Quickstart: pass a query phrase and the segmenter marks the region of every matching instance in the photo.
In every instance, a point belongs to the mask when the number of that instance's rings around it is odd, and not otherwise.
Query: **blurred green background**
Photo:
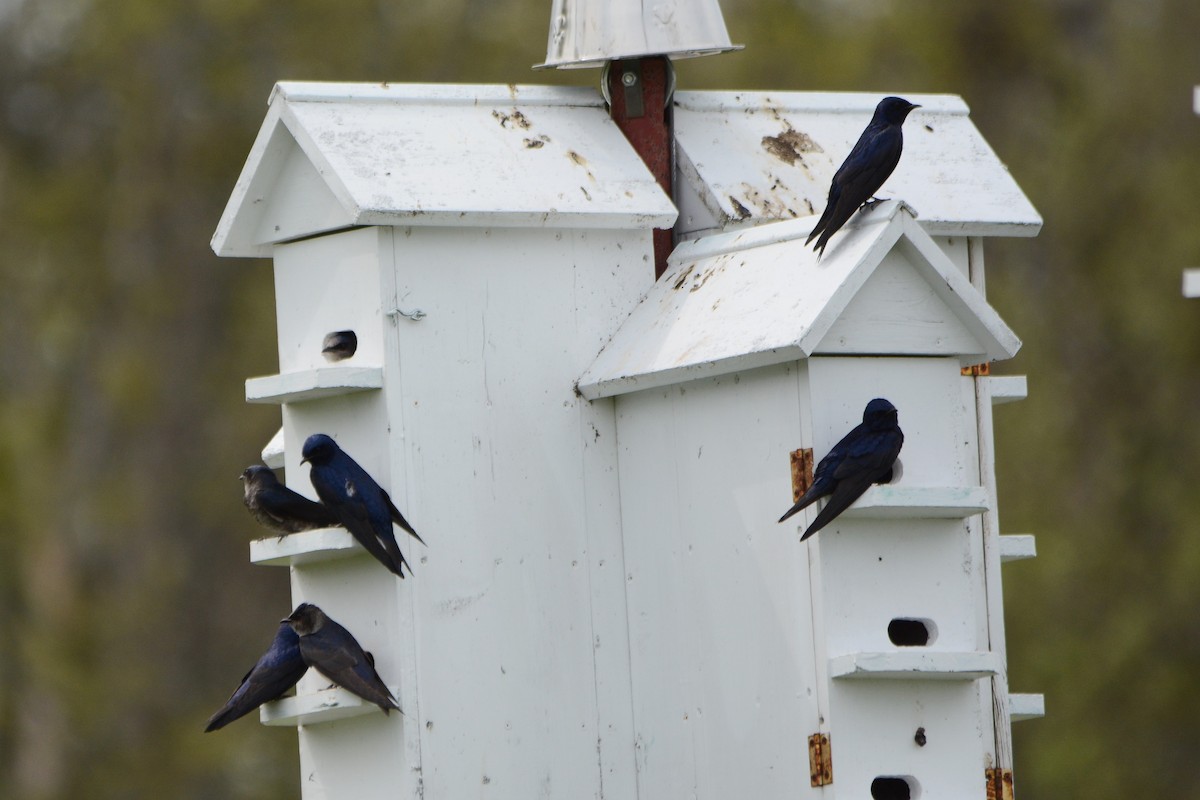
[[[295,732],[242,722],[207,737],[199,730],[265,646],[289,601],[286,572],[248,565],[246,541],[260,532],[241,505],[238,476],[279,425],[278,409],[243,403],[243,378],[277,370],[270,263],[216,259],[207,244],[265,112],[267,94],[276,79],[596,84],[597,71],[532,73],[544,56],[550,0],[295,0],[7,0],[0,4],[0,609],[0,796],[19,798],[288,798],[298,794]],[[1018,357],[998,371],[1029,374],[1030,399],[996,410],[1004,530],[1037,533],[1039,558],[1004,567],[1012,689],[1046,693],[1048,717],[1015,725],[1018,797],[1200,797],[1200,535],[1200,302],[1180,297],[1180,269],[1200,265],[1200,120],[1192,112],[1192,86],[1200,82],[1200,4],[1192,0],[956,0],[722,0],[728,27],[745,52],[680,63],[679,87],[957,93],[967,99],[976,122],[1046,220],[1039,238],[988,244],[989,298],[1026,343]]]

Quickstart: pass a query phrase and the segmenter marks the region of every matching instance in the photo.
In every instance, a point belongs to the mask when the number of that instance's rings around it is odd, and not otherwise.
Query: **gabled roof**
[[[881,93],[677,92],[675,116],[678,172],[677,191],[683,232],[701,232],[809,216],[823,211],[832,177],[870,119]],[[1040,230],[1042,219],[971,121],[966,104],[957,96],[902,94],[922,107],[911,113],[904,126],[905,149],[898,167],[879,193],[880,199],[899,198],[915,209],[922,227],[931,235],[1034,236]]]
[[[822,258],[803,244],[817,217],[775,223],[709,236],[679,245],[671,256],[669,268],[627,318],[578,382],[578,389],[588,400],[806,358],[815,354],[918,355],[958,356],[964,365],[1012,357],[1021,343],[939,246],[919,226],[906,206],[893,200],[858,214],[832,238]]]
[[[558,87],[308,83],[278,83],[270,97],[268,113],[214,235],[212,249],[223,256],[269,256],[272,243],[356,225],[440,225],[619,228],[671,227],[676,217],[675,207],[605,111],[602,99],[593,89]]]

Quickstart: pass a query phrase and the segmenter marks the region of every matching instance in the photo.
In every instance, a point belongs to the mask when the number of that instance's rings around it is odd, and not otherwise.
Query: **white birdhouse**
[[[676,113],[678,236],[667,275],[654,282],[652,230],[676,224],[676,208],[590,90],[507,86],[282,84],[274,90],[266,119],[212,243],[218,254],[274,259],[280,374],[247,381],[247,400],[281,404],[284,426],[266,456],[283,462],[290,487],[313,497],[299,448],[309,433],[328,432],[388,490],[429,546],[401,541],[416,574],[398,581],[341,530],[320,530],[252,543],[254,562],[291,566],[294,601],[316,602],[359,638],[405,711],[390,716],[309,674],[293,697],[263,707],[264,724],[298,726],[305,798],[611,797],[616,798],[984,797],[984,780],[1011,781],[1008,719],[1039,715],[1040,697],[1007,693],[999,562],[1033,552],[1031,537],[999,537],[992,470],[991,403],[1024,395],[1024,379],[981,377],[974,365],[1013,356],[1020,344],[982,295],[982,235],[1032,235],[1041,222],[953,97],[915,97],[906,153],[885,194],[894,200],[857,215],[819,259],[803,244],[837,163],[865,124],[878,96],[698,93],[680,95]],[[798,541],[808,511],[780,526],[775,520],[793,502],[793,465],[820,459],[876,396],[895,403],[906,438],[899,478],[873,489],[811,540]],[[326,335],[354,330],[354,355],[329,363],[321,353]]]

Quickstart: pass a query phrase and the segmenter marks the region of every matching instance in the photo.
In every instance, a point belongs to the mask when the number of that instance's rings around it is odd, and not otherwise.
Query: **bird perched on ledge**
[[[244,484],[244,503],[253,516],[263,525],[283,535],[322,528],[339,526],[337,516],[326,506],[308,499],[280,483],[272,469],[262,465],[253,465],[244,470],[240,477]]]
[[[806,240],[805,245],[818,238],[814,249],[822,255],[830,237],[840,229],[859,208],[870,201],[898,164],[903,147],[902,124],[909,113],[918,106],[898,97],[886,97],[878,103],[870,122],[832,179],[826,206],[819,220]]]
[[[801,541],[813,535],[839,515],[864,493],[871,484],[890,482],[893,477],[893,469],[904,440],[898,421],[898,411],[887,399],[877,398],[870,401],[864,410],[863,421],[839,441],[820,461],[815,471],[813,484],[780,519],[781,523],[822,497],[829,496],[829,500],[802,536]]]
[[[308,437],[303,446],[302,461],[311,464],[310,478],[319,498],[334,514],[339,524],[345,527],[367,551],[400,578],[404,578],[403,567],[408,566],[397,543],[392,527],[393,521],[424,545],[422,540],[396,507],[385,490],[327,434],[317,433]]]
[[[304,662],[341,687],[364,699],[377,705],[387,714],[391,709],[400,710],[395,699],[375,669],[373,660],[348,630],[330,618],[317,606],[302,602],[287,619],[282,620],[299,636],[299,650]]]

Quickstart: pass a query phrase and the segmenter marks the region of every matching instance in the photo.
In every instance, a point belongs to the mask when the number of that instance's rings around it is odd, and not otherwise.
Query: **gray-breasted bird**
[[[302,657],[299,645],[299,638],[288,624],[282,622],[268,650],[246,674],[241,683],[223,707],[209,719],[204,732],[214,731],[221,728],[267,702],[277,699],[298,682],[308,668]]]
[[[828,501],[802,536],[802,542],[833,520],[863,494],[871,484],[889,482],[893,476],[893,469],[904,440],[898,421],[898,411],[887,399],[877,398],[870,401],[864,410],[863,421],[839,441],[820,461],[815,471],[813,484],[780,519],[781,523],[822,497],[829,496]]]
[[[322,353],[326,360],[333,362],[349,358],[355,354],[357,347],[357,336],[353,330],[345,330],[328,333],[324,338]]]
[[[299,649],[304,662],[341,687],[378,706],[386,713],[393,709],[400,710],[393,696],[380,677],[371,658],[349,631],[326,615],[318,606],[302,602],[284,622],[299,636]]]
[[[310,478],[319,498],[336,516],[339,524],[345,527],[367,551],[400,578],[404,578],[403,567],[408,566],[398,546],[392,527],[393,521],[424,545],[423,540],[407,522],[386,493],[366,471],[337,445],[329,435],[318,433],[308,437],[303,446],[302,461],[311,464]]]
[[[898,97],[886,97],[878,103],[870,122],[832,179],[825,209],[806,241],[806,245],[819,235],[814,249],[823,255],[825,247],[832,235],[842,227],[857,210],[871,199],[898,165],[903,147],[902,125],[909,112],[920,106]]]
[[[263,525],[281,534],[287,534],[340,525],[337,516],[327,507],[302,496],[279,482],[273,470],[263,465],[253,465],[244,470],[240,477],[244,484],[244,503],[253,516]]]

